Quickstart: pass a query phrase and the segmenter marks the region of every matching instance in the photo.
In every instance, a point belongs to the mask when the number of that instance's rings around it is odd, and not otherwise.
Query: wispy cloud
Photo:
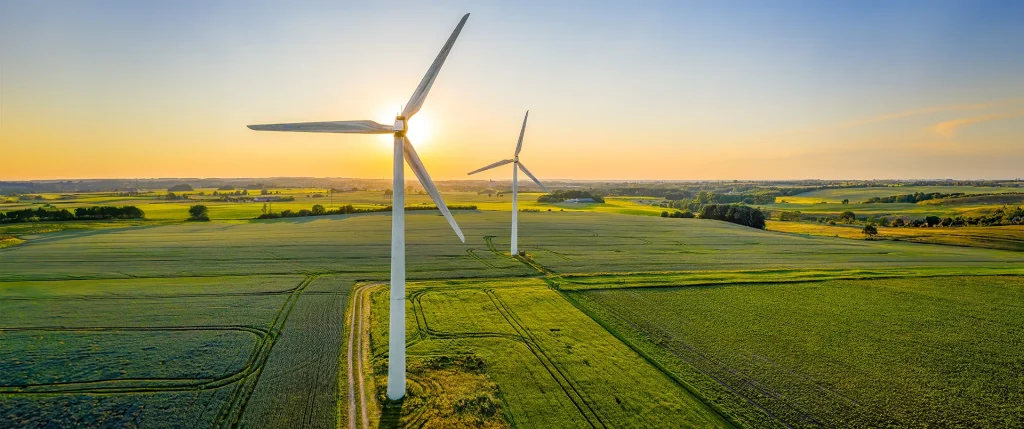
[[[932,128],[936,133],[944,137],[951,138],[955,136],[957,131],[961,128],[974,124],[996,120],[1024,116],[1024,112],[1015,112],[1010,113],[987,115],[962,118],[946,121],[937,124]]]
[[[806,134],[842,130],[861,126],[930,114],[948,112],[956,112],[991,109],[1000,107],[1024,104],[1024,98],[1009,99],[978,103],[933,106],[852,120],[845,122],[798,130],[787,133],[771,136],[770,139]]]

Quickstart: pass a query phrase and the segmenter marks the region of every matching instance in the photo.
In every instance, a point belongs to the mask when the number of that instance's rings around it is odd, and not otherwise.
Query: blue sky
[[[0,179],[185,176],[312,176],[381,177],[389,173],[389,146],[377,137],[319,136],[251,132],[243,126],[251,123],[353,119],[387,120],[407,98],[462,13],[473,13],[421,112],[417,146],[436,179],[463,178],[464,172],[510,155],[524,110],[532,110],[523,157],[531,157],[531,170],[544,177],[590,179],[998,178],[1021,176],[1024,149],[1024,2],[408,2],[43,2],[0,2],[0,145],[12,158],[30,161],[0,170]]]

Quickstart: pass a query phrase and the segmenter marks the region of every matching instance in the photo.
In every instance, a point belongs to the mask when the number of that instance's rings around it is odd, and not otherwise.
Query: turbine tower
[[[250,129],[261,131],[316,132],[323,133],[394,134],[392,226],[389,337],[389,372],[387,393],[388,399],[397,400],[403,398],[406,390],[405,319],[405,274],[404,159],[460,239],[465,242],[464,236],[444,202],[435,185],[406,135],[408,121],[419,111],[441,68],[470,15],[466,13],[461,20],[429,68],[401,113],[396,118],[392,127],[369,120],[257,125],[249,125]]]
[[[551,192],[519,161],[519,154],[521,150],[529,111],[527,111],[524,120],[519,138],[513,158],[499,161],[468,173],[470,175],[508,164],[510,163],[514,164],[513,168],[512,183],[512,217],[511,240],[511,253],[514,257],[518,252],[517,239],[518,241],[518,208],[517,199],[518,187],[517,183],[518,177],[518,171],[520,170],[536,183],[540,188],[546,192]]]

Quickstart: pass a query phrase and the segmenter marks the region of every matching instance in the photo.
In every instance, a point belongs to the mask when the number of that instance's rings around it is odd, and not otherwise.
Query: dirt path
[[[365,378],[365,366],[367,361],[366,338],[364,331],[364,320],[368,317],[369,309],[369,289],[384,282],[357,284],[353,290],[353,299],[350,312],[347,364],[349,411],[349,429],[356,429],[360,425],[356,422],[361,422],[363,428],[370,428],[369,414],[370,410],[367,403],[367,390]]]

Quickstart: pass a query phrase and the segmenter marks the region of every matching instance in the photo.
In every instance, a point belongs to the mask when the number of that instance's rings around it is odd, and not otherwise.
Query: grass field
[[[407,215],[409,395],[400,406],[381,405],[387,356],[386,343],[390,217],[387,213],[257,221],[230,219],[188,224],[175,219],[123,222],[65,222],[66,229],[36,223],[3,225],[23,243],[0,250],[0,420],[18,428],[56,425],[169,427],[186,420],[200,427],[351,427],[408,424],[430,427],[674,427],[811,425],[793,407],[821,422],[870,422],[863,410],[882,410],[887,422],[980,423],[999,426],[997,418],[1020,418],[1019,410],[1003,406],[987,392],[1018,399],[1019,385],[999,390],[987,381],[967,391],[985,403],[950,403],[959,379],[983,376],[972,366],[946,381],[907,369],[919,361],[913,351],[927,351],[934,365],[960,365],[959,357],[898,339],[936,338],[943,325],[967,332],[968,320],[990,320],[973,346],[1011,361],[1020,287],[1018,277],[992,277],[1022,273],[1024,254],[1004,250],[885,241],[850,240],[752,229],[717,221],[621,215],[661,213],[632,199],[612,199],[609,205],[576,205],[520,214],[520,247],[529,253],[525,260],[508,257],[508,203],[452,199],[451,204],[478,203],[484,210],[455,213],[468,241],[461,244],[436,212],[412,212]],[[896,354],[858,355],[847,349],[806,352],[807,362],[793,363],[798,339],[814,342],[782,317],[799,317],[825,336],[838,320],[850,322],[848,335]],[[772,378],[752,384],[771,394],[749,393],[750,386],[721,375],[758,370],[745,358],[734,358],[719,341],[753,344],[769,331],[795,336],[756,349],[780,364],[762,371]],[[900,368],[922,398],[911,400],[891,392],[863,392],[878,381],[872,372],[828,370],[849,356],[870,370],[887,363]],[[859,408],[827,395],[806,395],[808,379],[826,380],[869,408]],[[960,407],[970,421],[935,417],[941,407]],[[835,316],[825,310],[857,304],[864,312]],[[888,326],[902,334],[877,340],[872,333]],[[943,309],[931,296],[943,294],[957,298]],[[670,325],[644,325],[661,311]],[[886,315],[884,304],[899,301],[902,310]],[[894,320],[881,328],[856,318]],[[692,355],[716,357],[709,368]],[[711,296],[721,289],[734,295]]]
[[[619,290],[612,289],[572,293],[573,297],[628,342],[650,354],[665,367],[720,404],[740,421],[751,426],[842,427],[1019,427],[1024,419],[1024,385],[1019,381],[1024,357],[1020,334],[1024,331],[1024,310],[1018,304],[1024,297],[1024,280],[1020,277],[946,277],[927,279],[904,279]]]

